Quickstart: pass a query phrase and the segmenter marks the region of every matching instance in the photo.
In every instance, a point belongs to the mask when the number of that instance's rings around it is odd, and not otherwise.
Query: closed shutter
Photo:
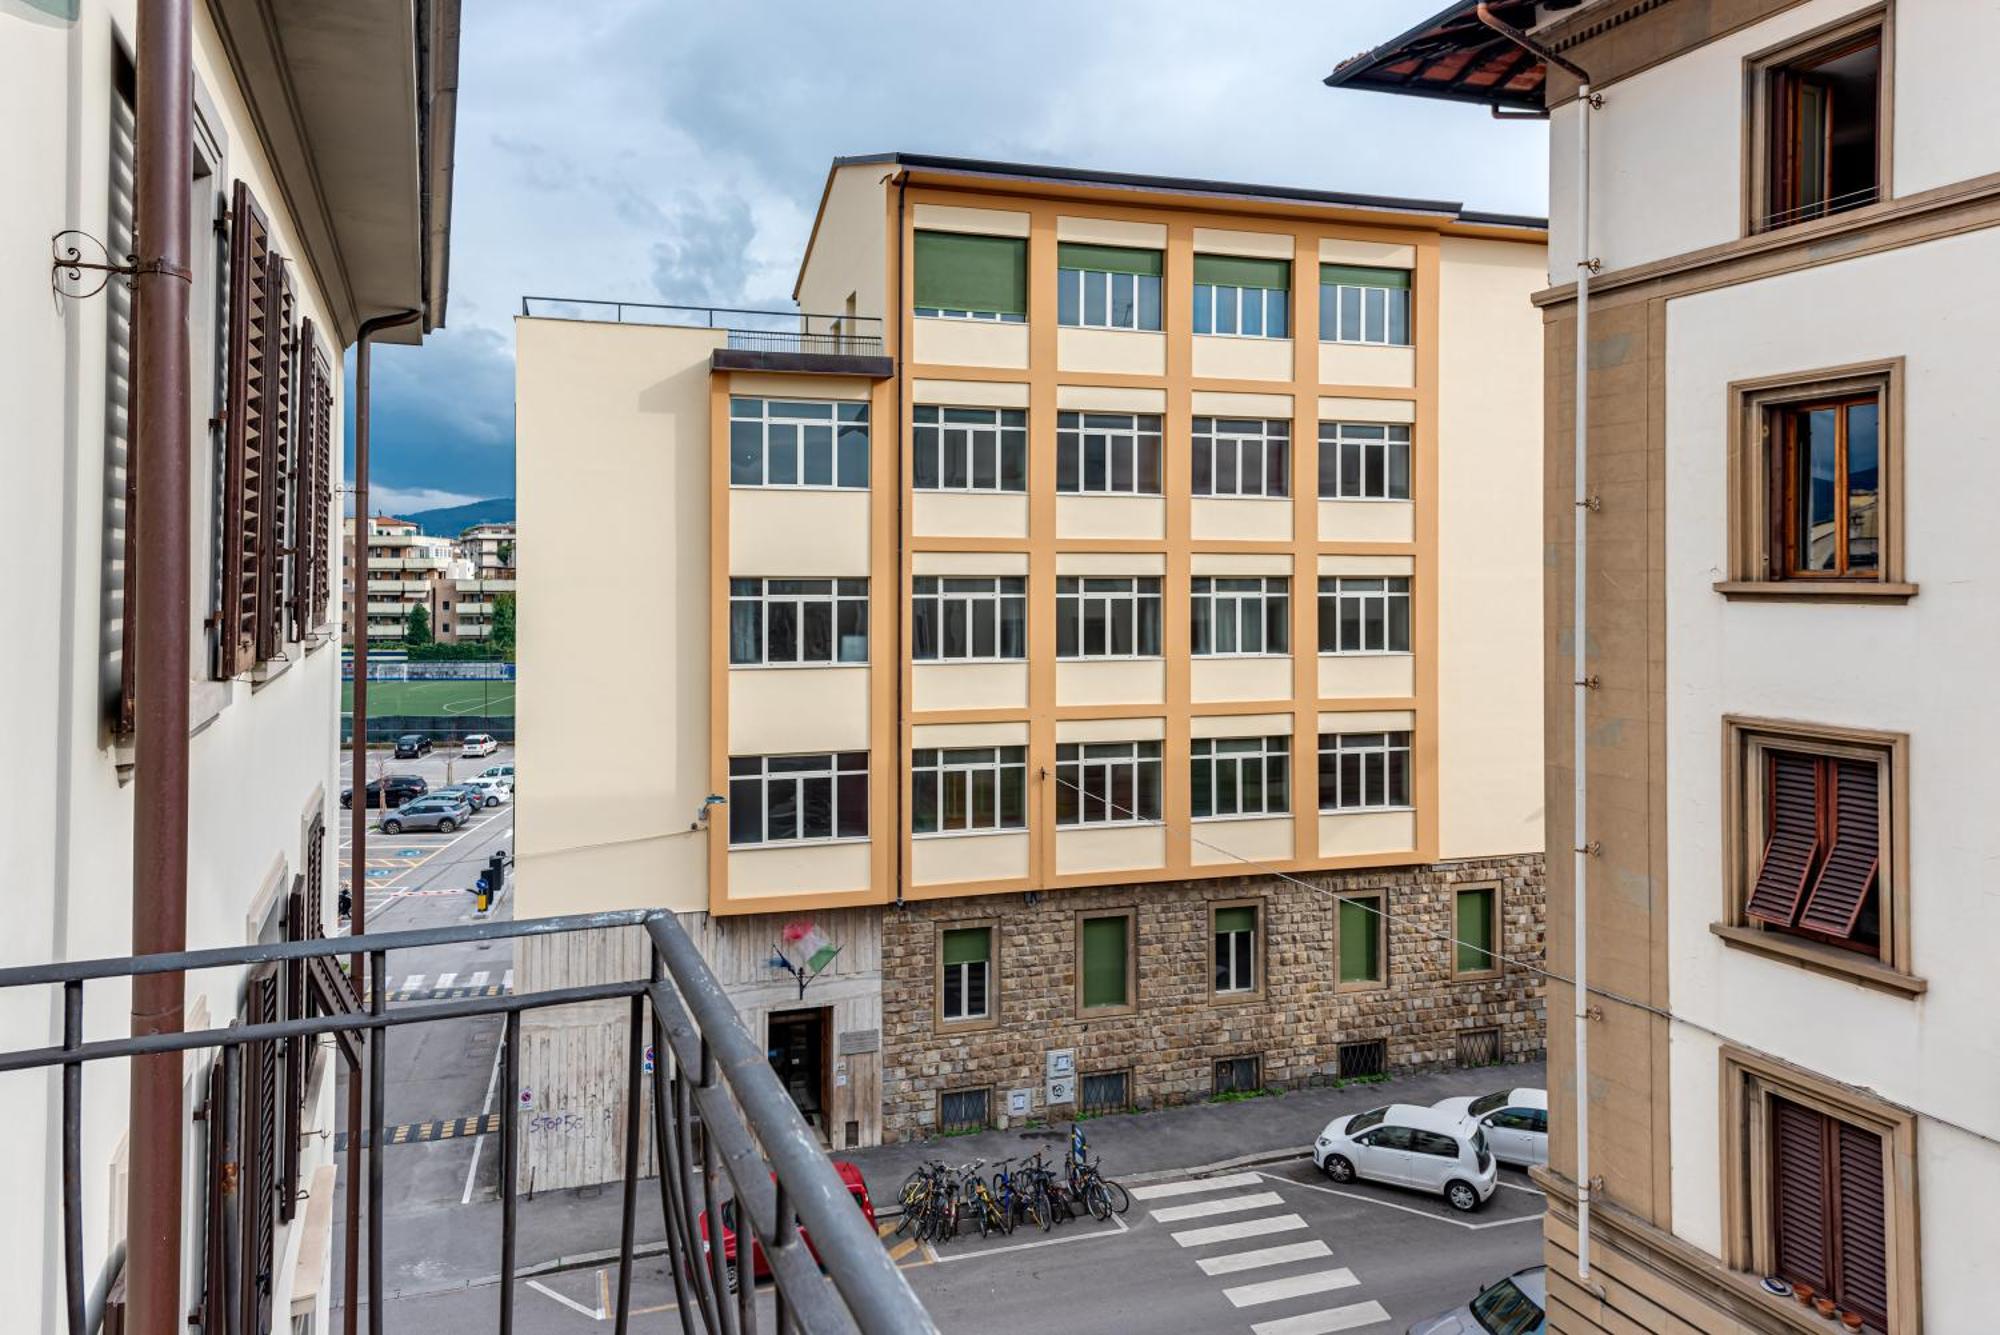
[[[1799,903],[1820,851],[1819,806],[1819,760],[1809,756],[1774,751],[1768,762],[1768,793],[1769,833],[1764,854],[1747,906],[1748,916],[1783,926],[1795,923]]]
[[[1828,766],[1835,785],[1831,842],[1822,868],[1807,899],[1798,925],[1845,939],[1850,937],[1879,872],[1880,822],[1878,765],[1865,761],[1840,760]]]
[[[1197,254],[1194,258],[1194,282],[1199,285],[1207,284],[1281,290],[1289,290],[1291,266],[1287,260]]]
[[[1381,978],[1379,951],[1380,931],[1376,912],[1371,911],[1370,902],[1352,899],[1341,899],[1338,911],[1339,961],[1339,982],[1377,981]]]
[[[1161,251],[1074,243],[1060,243],[1058,249],[1058,263],[1061,268],[1159,277],[1163,270],[1163,256]]]
[[[285,590],[291,532],[289,521],[295,396],[293,310],[297,298],[283,260],[273,255],[270,266],[272,322],[267,334],[265,389],[265,476],[257,500],[262,510],[259,516],[257,657],[261,662],[281,656],[286,634],[287,600]]]
[[[311,460],[313,500],[311,510],[310,583],[307,607],[309,627],[315,629],[329,623],[330,558],[333,451],[333,407],[334,391],[331,365],[316,340],[306,340],[306,352],[313,364],[313,389],[307,408],[312,420],[313,450]]]
[[[270,1328],[272,1284],[275,1265],[275,1200],[278,1187],[278,1145],[281,1128],[280,1042],[264,1041],[246,1045],[242,1107],[241,1180],[241,1219],[240,1330],[246,1335],[266,1335]],[[276,963],[266,963],[251,971],[246,992],[245,1021],[250,1026],[277,1022],[281,1015],[281,976]]]
[[[1791,1283],[1807,1282],[1821,1293],[1830,1289],[1828,1216],[1830,1212],[1825,1137],[1826,1118],[1822,1114],[1781,1098],[1771,1099],[1773,1172],[1772,1199],[1776,1272]]]
[[[1128,1005],[1127,976],[1127,937],[1128,919],[1121,917],[1086,919],[1082,925],[1083,1006],[1087,1008]]]
[[[313,1050],[313,1040],[301,1034],[283,1041],[283,1126],[279,1144],[276,1207],[279,1220],[290,1222],[294,1212],[300,1164],[300,1143],[304,1128],[307,1065]],[[307,1019],[307,991],[305,961],[296,959],[282,963],[285,1018],[289,1020]],[[305,874],[296,876],[285,907],[285,936],[287,941],[307,940]]]
[[[1411,286],[1411,271],[1398,269],[1322,264],[1320,268],[1321,285],[1406,289]]]
[[[225,1309],[234,1299],[229,1290],[228,1254],[230,1245],[230,1217],[238,1187],[236,1165],[228,1159],[229,1142],[226,1108],[225,1066],[219,1055],[211,1064],[202,1116],[205,1134],[205,1195],[202,1294],[197,1323],[202,1332],[222,1332],[225,1328]]]
[[[324,922],[324,858],[325,824],[323,814],[315,814],[309,828],[306,839],[305,900],[305,939],[323,939],[325,935]]]
[[[1888,1295],[1887,1282],[1886,1207],[1883,1174],[1883,1145],[1879,1135],[1842,1122],[1837,1124],[1836,1157],[1838,1208],[1839,1281],[1834,1287],[1834,1297],[1844,1308],[1861,1312],[1876,1329],[1887,1329]]]
[[[1027,242],[1019,238],[920,231],[914,236],[915,307],[1019,315],[1026,313]]]
[[[266,517],[265,489],[270,485],[267,385],[270,357],[274,352],[273,268],[278,262],[272,250],[268,222],[244,183],[237,181],[232,195],[231,222],[228,392],[225,413],[225,473],[221,500],[224,566],[221,584],[216,677],[227,678],[249,670],[256,664],[260,636],[263,546],[269,537],[260,526]]]
[[[132,363],[133,288],[122,276],[113,275],[103,290],[106,312],[103,512],[100,599],[101,686],[109,720],[117,736],[129,736],[134,730],[136,663],[132,640],[132,537],[129,527],[134,501],[129,432],[134,378]],[[122,78],[112,97],[107,202],[106,247],[111,263],[119,263],[135,251],[135,113]]]
[[[301,321],[295,341],[297,388],[289,482],[291,536],[287,549],[288,610],[292,640],[303,640],[316,624],[311,612],[316,560],[315,533],[319,510],[318,490],[326,484],[318,467],[318,359],[314,323],[309,317]]]

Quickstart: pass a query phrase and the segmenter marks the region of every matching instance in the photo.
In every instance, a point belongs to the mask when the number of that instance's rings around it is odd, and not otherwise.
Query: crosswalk
[[[462,984],[456,971],[440,973],[434,985],[430,984],[429,974],[407,974],[400,986],[390,990],[387,1000],[394,1002],[444,1000],[506,995],[513,994],[514,971],[509,969],[504,971],[498,984],[491,983],[492,972],[488,970],[473,971]]]
[[[1135,1201],[1164,1203],[1149,1208],[1151,1219],[1164,1225],[1217,1220],[1170,1232],[1179,1247],[1202,1253],[1194,1258],[1205,1277],[1243,1277],[1222,1289],[1224,1300],[1253,1319],[1280,1304],[1310,1301],[1317,1304],[1360,1287],[1361,1281],[1348,1267],[1324,1264],[1335,1257],[1332,1248],[1322,1239],[1277,1239],[1309,1228],[1300,1214],[1284,1211],[1283,1196],[1269,1187],[1262,1174],[1246,1172],[1130,1188]],[[1251,1335],[1329,1335],[1388,1323],[1390,1313],[1376,1300],[1360,1300],[1283,1315],[1280,1310],[1250,1324]],[[1272,1239],[1237,1251],[1227,1245],[1265,1239]]]

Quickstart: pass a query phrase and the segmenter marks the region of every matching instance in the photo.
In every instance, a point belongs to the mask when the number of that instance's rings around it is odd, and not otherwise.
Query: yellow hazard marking
[[[889,1255],[892,1262],[900,1262],[912,1252],[916,1250],[919,1245],[915,1239],[906,1239],[890,1250]]]

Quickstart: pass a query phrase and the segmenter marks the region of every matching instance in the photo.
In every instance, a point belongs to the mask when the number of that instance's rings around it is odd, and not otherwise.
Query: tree
[[[433,634],[428,609],[422,604],[412,605],[407,621],[404,636],[404,643],[411,646],[427,645],[433,642]]]
[[[489,642],[492,648],[503,660],[513,661],[515,652],[516,626],[516,594],[509,592],[497,594],[494,599]]]
[[[513,567],[514,544],[510,541],[502,541],[496,546],[499,566],[509,568]]]

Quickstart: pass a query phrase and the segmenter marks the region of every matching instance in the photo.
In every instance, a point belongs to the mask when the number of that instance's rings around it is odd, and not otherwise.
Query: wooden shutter
[[[1886,1201],[1883,1176],[1883,1145],[1879,1135],[1845,1123],[1836,1123],[1835,1164],[1838,1203],[1837,1234],[1839,1271],[1833,1294],[1842,1307],[1861,1312],[1876,1329],[1887,1329],[1888,1295],[1886,1225]]]
[[[1767,809],[1769,816],[1769,833],[1763,857],[1747,906],[1748,916],[1783,926],[1791,926],[1796,920],[1799,903],[1820,852],[1819,799],[1820,763],[1815,757],[1774,751],[1769,757]]]
[[[297,407],[290,468],[290,501],[291,539],[287,549],[291,638],[302,641],[317,623],[311,612],[317,553],[315,540],[319,515],[319,490],[327,485],[319,463],[319,361],[314,323],[309,317],[301,321],[296,339]]]
[[[256,664],[260,630],[261,558],[266,535],[259,526],[265,515],[264,493],[270,481],[267,390],[268,356],[274,352],[273,255],[267,219],[243,182],[234,183],[231,217],[228,387],[225,411],[225,468],[221,521],[223,558],[215,677],[227,678],[249,670]]]
[[[260,509],[256,526],[259,535],[257,657],[260,662],[281,656],[286,634],[285,583],[288,565],[289,522],[295,395],[294,359],[297,345],[292,321],[296,295],[281,257],[273,254],[270,261],[271,319],[266,346],[264,455],[267,463],[257,499]]]
[[[280,1042],[270,1040],[247,1044],[243,1069],[241,1171],[241,1216],[240,1331],[245,1335],[266,1335],[270,1328],[272,1281],[275,1265],[275,1199],[279,1184],[278,1145],[281,1126]],[[245,1022],[250,1025],[272,1023],[281,1019],[281,976],[276,963],[265,963],[251,971],[245,998]]]
[[[1808,1283],[1823,1294],[1831,1288],[1828,1221],[1831,1208],[1826,1158],[1826,1119],[1816,1111],[1775,1096],[1771,1101],[1772,1131],[1774,1262],[1777,1273],[1788,1281]]]
[[[312,421],[312,489],[310,565],[310,586],[307,607],[309,625],[314,628],[326,625],[333,615],[329,612],[331,519],[334,456],[333,415],[334,388],[331,363],[316,341],[309,340],[305,348],[313,363],[313,390],[306,407]]]
[[[205,1133],[205,1215],[201,1302],[198,1311],[198,1325],[203,1332],[220,1332],[225,1328],[224,1311],[233,1298],[228,1289],[228,1254],[231,1236],[230,1215],[237,1193],[237,1165],[228,1158],[229,1140],[226,1113],[225,1065],[219,1054],[211,1064],[202,1116]]]
[[[1880,863],[1879,766],[1868,761],[1840,760],[1826,767],[1834,785],[1832,806],[1833,828],[1825,861],[1806,901],[1798,925],[1845,939],[1852,935],[1857,920],[1876,881]]]
[[[105,285],[106,337],[102,574],[100,591],[102,652],[104,660],[103,689],[114,734],[128,738],[135,729],[136,658],[133,636],[133,539],[131,525],[136,499],[130,440],[131,407],[137,378],[133,361],[134,291],[125,277],[113,275]],[[135,252],[136,125],[133,104],[123,77],[129,68],[121,61],[121,76],[111,101],[106,248],[113,264]]]
[[[276,1206],[278,1219],[289,1222],[294,1212],[300,1167],[300,1143],[304,1128],[307,1068],[315,1044],[302,1034],[288,1039],[283,1043],[283,1122],[278,1151]],[[285,1018],[293,1021],[307,1018],[307,992],[305,962],[291,959],[282,965]],[[307,939],[305,874],[296,875],[285,909],[285,939],[292,942]]]
[[[305,939],[324,939],[324,858],[325,824],[323,814],[315,814],[307,834],[305,882]]]

